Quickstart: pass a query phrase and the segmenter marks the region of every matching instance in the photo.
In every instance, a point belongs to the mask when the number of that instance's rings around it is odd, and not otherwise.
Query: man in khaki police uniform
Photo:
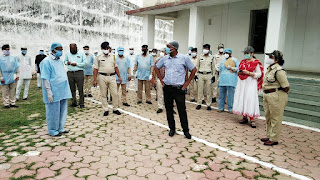
[[[198,111],[201,107],[201,101],[203,98],[204,86],[206,86],[206,92],[207,98],[206,102],[207,106],[207,110],[211,110],[210,104],[211,106],[212,89],[212,85],[215,81],[215,75],[214,77],[215,72],[215,68],[214,59],[213,55],[209,55],[210,50],[210,46],[209,44],[205,44],[204,46],[203,44],[203,54],[199,56],[198,60],[197,61],[196,67],[198,70],[197,75],[195,79],[199,78],[198,87],[198,100],[197,102],[198,104],[196,108]]]
[[[279,141],[280,137],[281,125],[282,123],[284,110],[287,104],[288,98],[288,93],[290,88],[286,73],[281,66],[284,64],[283,56],[280,51],[275,50],[274,52],[265,54],[270,56],[266,61],[266,64],[270,64],[265,75],[263,85],[264,95],[263,97],[264,101],[264,105],[265,115],[267,127],[266,129],[267,133],[267,138],[262,138],[261,141],[263,141],[265,145],[270,146],[277,145]]]
[[[95,57],[93,68],[94,68],[94,85],[96,88],[97,84],[97,76],[100,89],[100,94],[103,108],[105,109],[104,116],[106,116],[109,114],[108,107],[108,103],[106,98],[107,88],[109,88],[111,92],[111,94],[113,98],[113,113],[119,115],[121,114],[118,109],[119,105],[117,90],[117,85],[115,75],[116,73],[119,78],[119,82],[121,83],[122,82],[117,65],[115,59],[114,55],[110,52],[111,49],[108,42],[104,42],[101,44],[102,54],[99,55]]]
[[[219,92],[217,84],[218,84],[217,82],[219,78],[219,68],[220,64],[224,57],[224,44],[219,44],[218,47],[218,54],[217,52],[214,56],[214,61],[216,72],[214,75],[215,75],[216,82],[214,83],[213,84],[213,92],[212,90],[213,94],[212,103],[216,102],[216,100],[217,100],[219,96]]]
[[[198,84],[194,78],[190,83],[190,96],[191,100],[189,101],[194,102],[195,102],[195,99],[198,95],[198,89],[197,84]],[[197,53],[197,48],[192,48],[191,51],[190,55],[190,59],[195,66],[197,63],[198,58]],[[189,71],[189,77],[191,73]]]

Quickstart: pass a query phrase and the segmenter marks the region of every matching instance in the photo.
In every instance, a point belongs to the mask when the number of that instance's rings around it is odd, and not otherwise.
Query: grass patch
[[[22,176],[17,178],[11,177],[10,176],[10,180],[22,180],[31,179],[35,179],[36,175],[35,174],[31,176]]]

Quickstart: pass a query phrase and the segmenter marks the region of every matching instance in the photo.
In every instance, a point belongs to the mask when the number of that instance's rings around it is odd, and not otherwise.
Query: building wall
[[[143,7],[148,7],[161,4],[167,3],[181,1],[179,0],[143,0]]]
[[[173,35],[173,39],[178,41],[179,43],[179,52],[184,54],[187,53],[188,43],[189,25],[189,21],[190,11],[188,10],[182,10],[184,11],[179,11],[177,16],[177,20],[174,21]]]
[[[318,59],[320,55],[320,15],[318,12],[320,5],[320,0],[290,0],[288,12],[288,19],[286,31],[285,43],[284,58],[286,62],[285,68],[289,70],[293,70],[309,72],[320,72],[320,64]]]

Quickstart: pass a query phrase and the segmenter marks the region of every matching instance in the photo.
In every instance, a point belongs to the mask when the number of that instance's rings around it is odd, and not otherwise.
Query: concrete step
[[[320,93],[320,84],[315,84],[299,83],[300,84],[296,83],[290,83],[289,81],[290,85],[290,89],[292,90],[304,92],[311,92]]]
[[[316,102],[320,102],[320,93],[314,92],[304,92],[296,90],[290,90],[289,97],[297,99],[301,99],[303,100]]]
[[[288,76],[288,81],[291,83],[306,84],[320,84],[320,75],[319,78],[302,77],[294,76]]]

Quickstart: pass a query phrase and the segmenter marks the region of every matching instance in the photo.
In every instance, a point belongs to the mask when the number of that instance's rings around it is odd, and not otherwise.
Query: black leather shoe
[[[191,139],[192,136],[191,136],[189,132],[185,132],[184,134],[187,139]]]
[[[148,104],[152,104],[152,102],[148,101],[145,102]]]
[[[114,110],[113,113],[119,115],[121,115],[121,112],[117,110]]]
[[[201,109],[201,105],[197,105],[196,110],[197,110]]]
[[[190,102],[195,102],[195,99],[191,99]]]
[[[104,116],[108,116],[109,115],[109,111],[105,111],[104,114]]]
[[[127,103],[123,103],[124,106],[130,107],[131,106]]]
[[[85,97],[87,97],[86,93],[84,96]]]
[[[263,142],[265,142],[269,141],[269,138],[261,138],[260,140]]]
[[[162,109],[158,109],[157,112],[158,113],[162,113],[164,111]]]
[[[138,101],[137,104],[141,104],[142,102],[143,101]]]
[[[212,98],[212,103],[218,102],[216,100],[216,98]]]
[[[23,100],[27,100],[29,98],[23,98]]]
[[[171,137],[175,135],[175,130],[170,130],[169,133],[170,138]]]
[[[58,137],[62,136],[62,133],[57,133],[59,134],[52,136],[54,137]]]
[[[157,101],[159,99],[156,98],[155,100]]]
[[[66,130],[62,132],[59,132],[62,134],[66,134],[70,132]]]
[[[278,142],[270,141],[271,140],[264,142],[264,145],[269,146],[278,145]]]
[[[211,107],[209,106],[207,106],[207,110],[210,111],[211,109]]]
[[[82,109],[86,107],[84,105],[80,105],[81,110]]]
[[[5,109],[9,109],[11,107],[9,106],[4,106]]]
[[[70,104],[69,107],[77,107],[77,104]]]
[[[88,96],[89,97],[93,97],[90,93]]]
[[[20,107],[17,105],[10,105],[10,107],[16,108]]]

